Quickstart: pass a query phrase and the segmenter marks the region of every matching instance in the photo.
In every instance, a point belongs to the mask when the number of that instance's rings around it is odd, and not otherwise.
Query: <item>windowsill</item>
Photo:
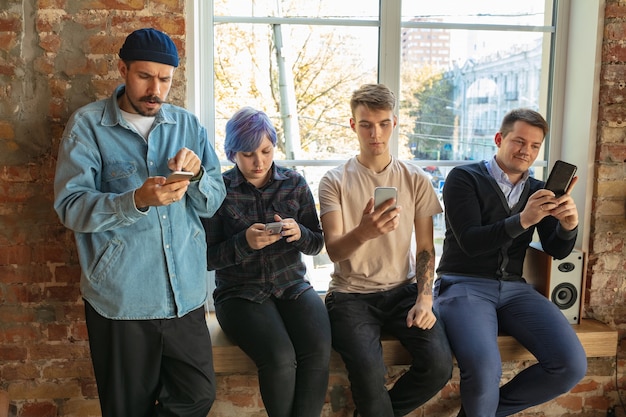
[[[207,317],[207,324],[212,338],[214,367],[217,374],[240,373],[256,373],[256,367],[246,354],[229,340],[221,329],[214,313],[209,313]],[[591,319],[582,319],[580,324],[573,326],[586,352],[588,357],[611,357],[616,355],[618,332],[598,321]],[[514,339],[510,336],[500,335],[498,341],[503,362],[510,361],[531,360],[535,358]],[[397,340],[385,337],[382,341],[385,365],[409,365],[411,361],[408,353]],[[332,351],[330,370],[344,370],[343,362],[337,353]]]

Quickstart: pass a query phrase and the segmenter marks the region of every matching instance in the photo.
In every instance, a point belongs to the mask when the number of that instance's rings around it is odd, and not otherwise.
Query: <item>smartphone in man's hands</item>
[[[193,176],[193,172],[183,171],[173,171],[166,179],[165,185],[166,184],[168,184],[180,181],[186,180],[190,180]]]
[[[376,209],[383,203],[391,198],[397,199],[397,187],[376,187],[374,191],[374,208]],[[393,210],[396,206],[395,204],[386,211]]]
[[[549,175],[544,188],[554,192],[555,196],[559,197],[565,194],[577,170],[577,166],[557,159]]]

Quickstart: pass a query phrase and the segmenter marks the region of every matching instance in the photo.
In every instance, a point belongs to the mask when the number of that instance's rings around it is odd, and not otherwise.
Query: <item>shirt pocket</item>
[[[234,234],[246,229],[254,223],[260,222],[256,218],[256,213],[254,210],[254,204],[250,203],[250,204],[241,203],[236,205],[232,204],[223,204],[218,211],[217,215],[223,219],[224,229],[225,234],[228,235]]]
[[[107,277],[112,269],[116,264],[123,250],[123,243],[117,239],[112,239],[103,249],[100,253],[96,254],[95,259],[89,269],[90,273],[89,278],[91,282],[98,283]]]
[[[117,192],[119,193],[138,188],[143,182],[139,177],[135,163],[131,161],[108,161],[103,165],[102,182],[102,190],[106,192]]]
[[[273,211],[271,214],[272,218],[274,214],[278,214],[282,219],[291,218],[297,220],[297,216],[299,212],[300,208],[299,202],[295,200],[288,200],[286,201],[277,201],[272,203],[271,208]]]

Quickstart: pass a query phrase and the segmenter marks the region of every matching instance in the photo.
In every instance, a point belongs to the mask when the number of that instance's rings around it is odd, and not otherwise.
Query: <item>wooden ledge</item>
[[[213,312],[207,316],[207,324],[212,338],[214,367],[217,374],[238,373],[256,373],[256,368],[254,364],[243,351],[229,340],[221,329]],[[618,333],[607,325],[592,319],[582,319],[580,324],[573,326],[585,350],[588,357],[611,357],[616,356]],[[512,361],[531,360],[535,358],[511,336],[501,335],[498,340],[503,361]],[[410,355],[396,339],[385,337],[382,341],[385,365],[410,365]],[[339,355],[333,351],[331,357],[330,370],[345,370],[342,360]]]

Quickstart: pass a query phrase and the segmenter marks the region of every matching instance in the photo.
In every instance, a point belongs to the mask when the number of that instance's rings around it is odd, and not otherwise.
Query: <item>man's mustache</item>
[[[144,96],[138,101],[147,102],[155,102],[159,104],[161,104],[164,102],[157,96]]]

